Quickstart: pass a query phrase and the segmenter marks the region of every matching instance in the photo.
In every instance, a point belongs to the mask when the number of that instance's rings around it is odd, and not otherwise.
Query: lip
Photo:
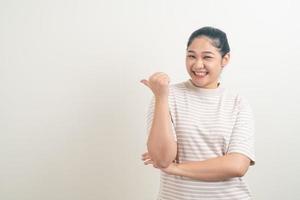
[[[208,74],[208,72],[206,71],[192,71],[192,72],[195,77],[202,78],[206,77]],[[205,75],[204,76],[195,74],[197,73],[205,73]]]
[[[196,71],[198,70],[191,70],[194,72],[209,72],[205,70]]]

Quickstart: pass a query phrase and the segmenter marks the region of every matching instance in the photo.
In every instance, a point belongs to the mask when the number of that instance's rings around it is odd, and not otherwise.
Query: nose
[[[199,69],[204,68],[203,61],[201,59],[197,59],[194,65],[194,68]]]

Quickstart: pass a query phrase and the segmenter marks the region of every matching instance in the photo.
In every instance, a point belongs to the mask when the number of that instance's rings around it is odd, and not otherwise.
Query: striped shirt
[[[254,123],[252,111],[246,99],[237,92],[229,91],[220,85],[214,89],[207,89],[194,86],[190,79],[188,81],[170,85],[169,104],[169,108],[172,121],[172,127],[174,135],[174,140],[177,141],[177,158],[176,162],[181,163],[187,161],[200,161],[224,155],[231,152],[240,153],[248,157],[251,161],[251,165],[255,164],[254,145]],[[251,199],[251,194],[247,186],[242,177],[236,177],[228,179],[224,181],[202,181],[181,176],[171,175],[161,171],[159,192],[157,200],[245,200]],[[154,97],[151,102],[147,116],[147,132],[149,133],[153,116],[154,106]]]

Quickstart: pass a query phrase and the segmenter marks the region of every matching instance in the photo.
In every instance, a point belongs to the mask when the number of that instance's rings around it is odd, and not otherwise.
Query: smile
[[[193,74],[196,76],[201,78],[206,76],[208,73],[207,71],[198,71],[200,72],[193,71]]]

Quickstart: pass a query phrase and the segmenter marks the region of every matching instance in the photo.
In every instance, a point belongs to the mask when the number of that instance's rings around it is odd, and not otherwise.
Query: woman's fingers
[[[149,154],[150,153],[146,152],[142,154],[142,157],[149,156]]]
[[[156,97],[163,97],[168,96],[169,92],[169,87],[170,79],[168,75],[162,72],[156,72],[147,79],[142,79],[140,82],[144,84],[146,86],[151,89],[151,90]]]
[[[159,78],[160,76],[165,75],[167,75],[163,72],[156,72],[150,76],[149,79],[150,80],[155,80]]]
[[[143,163],[146,165],[150,164],[154,165],[154,162],[150,159],[147,160]]]
[[[169,84],[170,80],[169,76],[165,73],[161,72],[156,72],[158,73],[154,73],[151,77],[150,75],[149,82],[158,83],[161,85],[164,85]]]
[[[149,81],[145,79],[143,79],[139,82],[143,83],[143,84],[151,89]]]
[[[154,168],[159,168],[154,162],[154,161],[150,159],[148,160],[147,160],[143,163],[146,165],[152,164]]]
[[[143,160],[145,165],[147,165],[152,164],[154,168],[158,168],[159,170],[159,168],[151,158],[151,157],[148,152],[144,152],[146,153],[142,154],[142,160]]]
[[[144,152],[146,153],[142,154],[142,160],[143,160],[145,165],[147,165],[152,164],[153,166],[153,167],[157,168],[156,164],[154,162],[151,158],[148,152]]]
[[[151,158],[148,152],[147,152],[143,154],[142,155],[142,160],[144,160],[151,159]]]
[[[164,75],[166,75],[162,72],[158,72],[154,73],[154,74],[150,76],[148,80],[146,79],[141,79],[143,80],[139,81],[151,89],[150,81],[153,81],[159,78]]]

